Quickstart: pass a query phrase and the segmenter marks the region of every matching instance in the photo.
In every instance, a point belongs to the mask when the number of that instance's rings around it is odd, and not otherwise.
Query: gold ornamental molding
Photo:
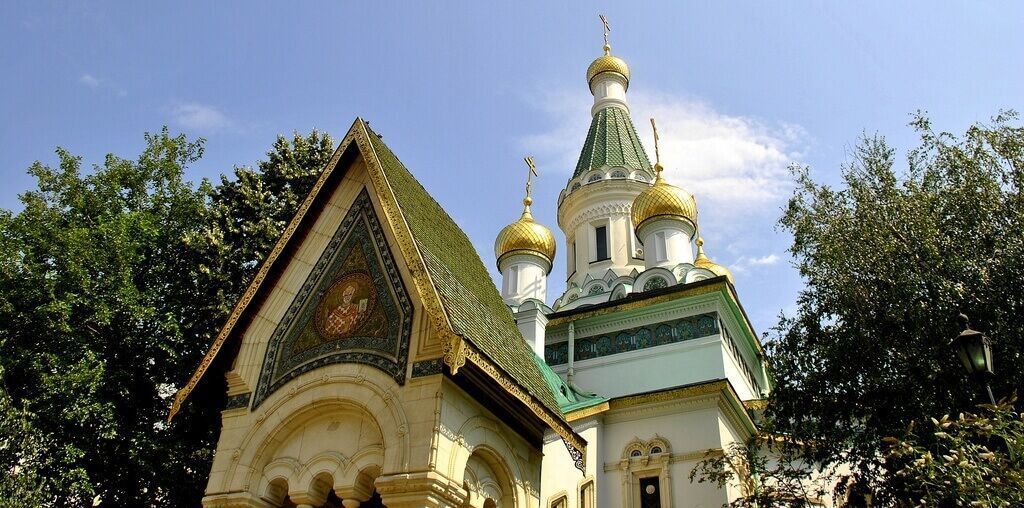
[[[561,437],[574,461],[574,465],[585,474],[586,443],[579,435],[575,433],[562,417],[555,414],[489,359],[478,351],[471,343],[457,337],[453,340],[446,342],[444,361],[452,371],[453,376],[468,361],[478,367],[506,391],[526,406],[557,434]]]

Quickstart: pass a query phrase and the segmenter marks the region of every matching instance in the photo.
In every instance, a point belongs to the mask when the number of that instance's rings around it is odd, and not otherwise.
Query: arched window
[[[582,185],[578,182],[574,184],[573,185],[571,188],[572,191],[578,190],[581,186]]]
[[[591,175],[588,179],[588,183],[599,181],[603,179],[602,175],[598,173]]]
[[[612,171],[611,178],[616,179],[626,178],[627,176],[625,172],[620,170],[617,170],[613,172]]]

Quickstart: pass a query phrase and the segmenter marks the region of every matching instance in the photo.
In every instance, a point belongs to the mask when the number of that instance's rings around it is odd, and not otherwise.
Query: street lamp
[[[959,318],[965,329],[955,338],[951,342],[967,372],[970,376],[979,379],[984,385],[992,405],[996,403],[988,381],[993,374],[993,364],[991,343],[990,339],[981,332],[971,329],[967,315],[960,314]]]

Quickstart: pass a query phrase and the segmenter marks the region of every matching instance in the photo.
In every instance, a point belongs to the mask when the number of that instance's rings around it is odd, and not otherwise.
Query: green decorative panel
[[[354,202],[272,335],[263,364],[253,404],[254,409],[272,393],[298,375],[329,364],[354,362],[373,366],[387,373],[400,384],[404,384],[412,319],[412,305],[365,188]]]
[[[717,313],[707,313],[673,321],[645,326],[591,337],[575,338],[574,360],[579,361],[642,349],[714,335],[719,333]],[[568,342],[545,345],[545,360],[550,366],[568,363]]]

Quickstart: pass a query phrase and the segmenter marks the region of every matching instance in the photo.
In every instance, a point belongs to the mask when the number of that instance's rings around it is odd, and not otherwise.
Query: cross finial
[[[605,54],[609,54],[610,52],[609,34],[611,30],[609,23],[605,15],[599,13],[599,18],[601,19],[604,29],[604,48]]]
[[[654,139],[656,160],[654,168],[659,179],[663,168],[660,161],[660,140],[657,129],[655,119],[652,117],[650,120],[652,127]]]
[[[523,158],[528,168],[528,176],[526,186],[526,195],[523,202],[528,208],[532,203],[532,199],[531,195],[532,191],[532,178],[536,176],[539,177],[534,160],[532,156],[527,156]]]

